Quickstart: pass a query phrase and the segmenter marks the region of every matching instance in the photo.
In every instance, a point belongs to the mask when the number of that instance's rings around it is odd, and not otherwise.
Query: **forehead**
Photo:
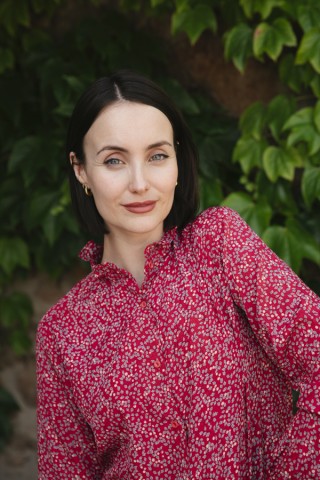
[[[148,141],[152,138],[156,142],[161,136],[172,140],[173,134],[171,123],[164,113],[158,109],[149,105],[127,101],[119,101],[103,109],[91,126],[85,137],[85,143],[105,141],[108,140],[129,142],[130,140],[141,141],[145,140]]]

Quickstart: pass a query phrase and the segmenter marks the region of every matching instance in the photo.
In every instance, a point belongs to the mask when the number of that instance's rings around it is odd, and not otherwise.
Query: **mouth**
[[[128,211],[139,214],[140,213],[145,213],[149,212],[153,210],[156,204],[156,201],[147,201],[143,202],[135,202],[127,204],[123,204],[123,207],[127,209]]]

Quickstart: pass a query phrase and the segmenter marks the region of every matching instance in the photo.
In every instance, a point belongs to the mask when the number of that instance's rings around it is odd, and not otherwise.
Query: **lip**
[[[145,213],[149,212],[153,210],[156,204],[156,201],[146,201],[144,202],[135,202],[127,204],[123,204],[123,207],[130,211],[130,212],[138,214]]]

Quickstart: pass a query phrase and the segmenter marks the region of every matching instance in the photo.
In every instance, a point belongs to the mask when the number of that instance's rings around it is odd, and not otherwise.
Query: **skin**
[[[76,164],[75,154],[71,152],[70,157],[77,179],[91,189],[98,210],[105,222],[110,233],[104,236],[104,245],[103,262],[109,261],[129,271],[140,285],[143,281],[144,253],[146,246],[161,239],[163,232],[163,223],[172,206],[178,173],[172,126],[168,119],[160,110],[147,105],[126,101],[119,101],[103,110],[92,125],[84,139],[85,165]],[[145,204],[141,206],[141,202],[154,202]]]

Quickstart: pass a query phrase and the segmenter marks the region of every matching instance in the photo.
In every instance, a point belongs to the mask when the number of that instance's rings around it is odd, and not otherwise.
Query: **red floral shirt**
[[[166,233],[160,241],[145,248],[145,280],[140,288],[128,272],[112,264],[100,264],[102,249],[91,242],[82,250],[82,258],[91,261],[92,272],[81,281],[46,314],[39,325],[37,343],[38,375],[39,473],[40,480],[113,479],[123,480],[270,479],[320,479],[320,407],[319,376],[320,299],[304,285],[292,271],[267,248],[237,214],[226,208],[213,208],[204,212],[180,234],[174,229]],[[300,390],[299,409],[295,417],[291,415],[291,386]]]

